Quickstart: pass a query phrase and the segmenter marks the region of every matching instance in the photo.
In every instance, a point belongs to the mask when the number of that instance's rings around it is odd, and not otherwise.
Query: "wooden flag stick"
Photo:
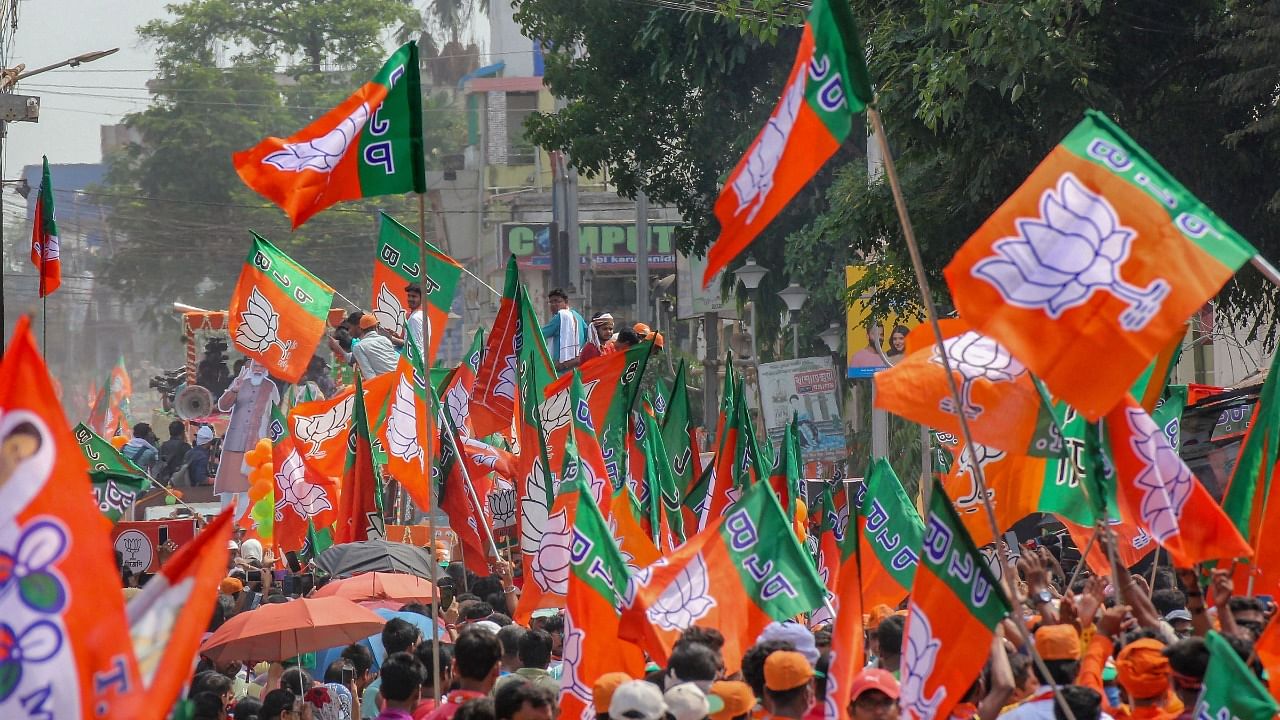
[[[436,556],[435,537],[435,513],[434,484],[431,477],[432,463],[431,440],[426,414],[431,411],[428,405],[420,423],[416,420],[422,453],[423,472],[427,488],[426,494],[428,506],[425,510],[428,517],[429,544],[431,581],[436,593],[437,602],[433,607],[438,611],[439,564]],[[418,192],[418,211],[419,291],[425,304],[426,298],[427,279],[426,222],[426,194]],[[430,342],[431,330],[429,316],[424,306],[420,310],[423,314],[422,330],[420,336],[420,352],[425,388],[428,398],[431,391],[430,370]],[[433,617],[432,644],[432,657],[433,699],[438,703],[442,695],[439,673],[440,655],[440,633]],[[410,333],[408,339],[411,353],[414,340]]]
[[[867,108],[867,115],[881,148],[885,170],[908,249],[927,321],[932,331],[938,356],[943,365],[950,393],[958,408],[964,405],[945,346],[936,307],[934,302],[885,131],[877,108],[873,105]],[[997,551],[1006,570],[1002,574],[1014,613],[1022,612],[1017,603],[1016,582],[1008,548],[1000,540],[1001,534],[980,462],[973,462],[973,475],[979,489]],[[1035,649],[1028,630],[1020,617],[1015,617],[1014,622],[1034,662],[1044,677],[1050,677],[1043,660]],[[967,418],[960,412],[958,416],[965,445],[963,452],[973,453],[974,442]],[[1052,685],[1055,703],[1068,720],[1077,719],[1057,686]]]

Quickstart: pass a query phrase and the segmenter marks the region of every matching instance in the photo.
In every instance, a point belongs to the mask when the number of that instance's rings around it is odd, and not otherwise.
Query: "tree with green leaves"
[[[159,77],[151,83],[155,101],[147,109],[124,120],[142,139],[110,158],[107,182],[99,190],[110,202],[111,247],[100,272],[104,281],[148,306],[149,321],[173,320],[167,306],[174,300],[216,309],[225,307],[247,249],[248,229],[256,230],[356,301],[367,296],[377,208],[406,220],[416,214],[416,201],[403,197],[389,197],[344,204],[324,212],[293,233],[284,214],[243,185],[231,164],[231,156],[270,135],[288,136],[332,108],[370,78],[389,53],[382,40],[403,25],[421,26],[421,16],[404,0],[306,0],[285,5],[234,0],[195,0],[168,6],[170,17],[146,23],[139,32],[157,48]],[[425,93],[423,99],[428,167],[465,144],[465,126],[448,93]],[[224,47],[236,48],[235,54],[224,58]]]
[[[1019,184],[1091,106],[1109,114],[1206,202],[1270,257],[1280,256],[1280,244],[1269,229],[1277,220],[1275,167],[1280,166],[1274,128],[1275,44],[1274,2],[1111,0],[958,3],[948,0],[874,0],[854,5],[868,49],[868,63],[935,294],[945,307],[948,294],[940,273],[954,251]],[[803,5],[789,0],[735,0],[686,6],[639,2],[601,8],[584,0],[520,0],[518,18],[529,35],[549,40],[546,81],[569,105],[557,114],[531,118],[528,132],[542,146],[565,151],[589,174],[607,173],[625,196],[642,187],[654,202],[676,205],[687,221],[681,249],[702,252],[718,232],[711,209],[723,178],[746,149],[776,101],[798,39]],[[877,286],[879,310],[919,308],[889,190],[867,176],[863,143],[853,141],[793,202],[748,252],[773,270],[761,290],[765,319],[780,316],[773,293],[792,279],[813,292],[799,319],[808,351],[817,351],[816,335],[844,314],[843,278],[832,267],[859,261],[872,267],[856,294]],[[1222,294],[1221,310],[1238,321],[1275,321],[1266,311],[1273,293],[1247,269]]]

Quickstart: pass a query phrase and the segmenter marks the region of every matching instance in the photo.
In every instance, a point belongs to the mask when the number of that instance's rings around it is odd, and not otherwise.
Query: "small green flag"
[[[96,501],[101,512],[115,524],[139,496],[148,488],[151,482],[147,475],[106,440],[95,433],[86,424],[82,423],[75,427],[75,435],[80,448],[90,466],[90,476]]]
[[[1215,631],[1210,631],[1204,639],[1211,655],[1203,681],[1203,689],[1196,708],[1195,717],[1204,720],[1269,720],[1275,717],[1280,708],[1254,673],[1240,658],[1225,638]]]

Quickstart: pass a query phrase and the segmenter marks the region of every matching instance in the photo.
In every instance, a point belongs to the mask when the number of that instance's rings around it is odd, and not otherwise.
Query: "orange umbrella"
[[[413,575],[397,573],[370,572],[330,582],[316,591],[312,597],[341,597],[359,603],[372,600],[397,602],[401,604],[413,602],[429,602],[436,598],[435,589],[431,582]]]
[[[345,598],[326,597],[301,599],[283,603],[262,605],[257,609],[239,614],[226,622],[203,643],[200,653],[219,663],[237,660],[283,660],[307,652],[348,645],[380,632],[386,621],[381,617]]]

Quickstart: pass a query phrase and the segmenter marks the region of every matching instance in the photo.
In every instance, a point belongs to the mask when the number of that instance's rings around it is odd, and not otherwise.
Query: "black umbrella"
[[[314,561],[315,567],[334,578],[344,578],[368,572],[401,573],[414,575],[428,580],[432,579],[432,555],[427,549],[405,543],[376,540],[369,540],[336,545],[322,552]]]

